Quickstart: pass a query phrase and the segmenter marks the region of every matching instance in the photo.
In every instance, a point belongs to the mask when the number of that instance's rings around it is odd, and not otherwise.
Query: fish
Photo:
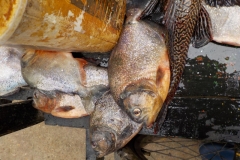
[[[96,101],[95,105],[95,109],[93,113],[91,114],[90,119],[90,140],[92,147],[95,152],[96,156],[99,158],[118,150],[127,144],[141,129],[143,125],[142,123],[137,123],[132,120],[117,104],[113,98],[113,97],[110,91],[107,91],[101,98]]]
[[[1,55],[0,62],[0,96],[7,96],[15,93],[19,91],[20,87],[26,86],[28,85],[25,81],[21,73],[21,58],[24,52],[25,51],[21,48],[16,47],[0,46],[0,57]]]
[[[236,15],[240,15],[240,7],[239,5],[235,5],[227,6],[226,5],[218,7],[212,6],[207,4],[203,2],[202,4],[208,13],[209,16],[211,21],[211,33],[212,39],[210,40],[223,44],[225,44],[239,47],[240,45],[240,24],[240,16],[233,16]]]
[[[82,100],[79,95],[75,94],[76,95],[63,93],[59,92],[56,92],[50,96],[43,93],[40,90],[36,89],[35,90],[33,94],[33,107],[46,113],[48,113],[54,116],[64,118],[79,118],[85,116],[90,115],[92,111],[88,112],[83,105]]]
[[[108,69],[109,83],[110,89],[114,99],[117,103],[135,122],[139,123],[143,122],[145,126],[150,127],[152,126],[166,98],[168,92],[170,81],[170,70],[168,50],[165,41],[166,32],[165,28],[147,20],[140,20],[143,10],[137,8],[133,8],[127,11],[127,18],[118,42],[110,56]]]
[[[93,112],[95,104],[95,103],[99,97],[101,97],[104,92],[109,89],[109,85],[108,78],[107,69],[102,67],[98,67],[93,64],[89,63],[84,65],[81,72],[82,72],[81,82],[85,87],[92,88],[95,86],[105,86],[104,88],[100,88],[100,90],[96,90],[94,94],[90,96],[86,97],[80,97],[78,94],[61,92],[62,91],[56,90],[50,90],[48,91],[36,88],[34,93],[33,96],[33,106],[38,109],[46,113],[50,113],[54,116],[64,118],[77,118],[89,115]],[[80,65],[86,61],[84,59],[76,58]],[[98,87],[95,89],[99,89]],[[53,84],[51,85],[54,85],[54,81]]]
[[[107,71],[103,71],[106,69],[92,69],[91,66],[87,66],[84,70],[84,68],[88,63],[86,60],[78,58],[74,58],[70,52],[50,51],[37,50],[27,49],[25,54],[22,57],[21,61],[22,75],[24,79],[32,88],[36,88],[47,94],[51,95],[53,92],[57,91],[70,94],[77,94],[81,97],[85,98],[90,97],[95,94],[98,94],[100,90],[104,90],[108,88],[108,82]],[[93,75],[97,73],[97,76]]]
[[[163,25],[167,28],[166,41],[169,52],[170,67],[171,73],[170,85],[167,97],[162,106],[161,110],[158,115],[154,128],[154,132],[157,133],[162,125],[165,119],[167,112],[168,106],[172,100],[174,96],[180,82],[184,69],[186,63],[188,50],[191,42],[193,42],[198,46],[203,45],[211,40],[209,28],[203,33],[198,33],[199,29],[198,26],[202,27],[210,27],[209,23],[209,19],[204,9],[201,4],[202,0],[169,0],[165,1],[163,0],[159,0],[159,3],[157,4],[148,18],[157,23]],[[195,39],[193,38],[195,35]]]

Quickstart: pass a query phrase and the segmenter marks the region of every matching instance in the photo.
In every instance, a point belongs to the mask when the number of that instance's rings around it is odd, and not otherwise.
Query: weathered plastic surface
[[[9,1],[0,1],[0,9],[1,7],[0,16],[0,44],[17,45],[26,46],[39,49],[57,50],[91,52],[106,52],[111,50],[115,45],[118,39],[122,26],[125,14],[126,4],[125,0],[105,0],[101,1],[91,0],[79,1],[75,0],[67,1],[50,0],[52,1],[32,0],[16,0],[12,1],[8,0]]]

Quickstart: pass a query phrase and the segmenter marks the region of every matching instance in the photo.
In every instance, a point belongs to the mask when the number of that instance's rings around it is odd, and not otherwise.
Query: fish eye
[[[141,110],[137,108],[138,109],[134,109],[133,111],[133,114],[137,117],[139,117],[141,114]]]
[[[92,142],[91,146],[92,144],[92,148],[96,148],[97,145],[96,142]]]

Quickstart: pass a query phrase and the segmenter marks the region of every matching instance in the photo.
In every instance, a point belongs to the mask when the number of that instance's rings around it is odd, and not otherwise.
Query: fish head
[[[164,102],[162,98],[154,85],[152,85],[147,82],[141,81],[143,82],[139,82],[140,84],[136,83],[127,87],[126,88],[124,92],[120,96],[122,100],[120,102],[120,107],[124,110],[125,110],[129,117],[134,121],[138,123],[144,123],[146,127],[151,127],[155,121],[156,118]],[[145,84],[141,83],[144,82]]]
[[[50,94],[46,94],[37,89],[36,89],[33,94],[33,107],[47,113],[51,113],[53,109],[54,109],[57,104],[55,103],[57,103],[56,99],[56,95],[52,95],[49,93]]]
[[[132,94],[130,94],[123,102],[127,113],[130,117],[133,120],[138,123],[144,123],[147,127],[151,127],[151,126],[154,122],[160,109],[160,107],[159,106],[163,104],[163,103],[157,94],[151,91],[142,91]]]
[[[91,136],[91,143],[92,147],[95,152],[96,156],[100,158],[112,152],[116,147],[116,138],[114,133],[110,131],[106,130],[96,130],[98,131],[94,131]]]

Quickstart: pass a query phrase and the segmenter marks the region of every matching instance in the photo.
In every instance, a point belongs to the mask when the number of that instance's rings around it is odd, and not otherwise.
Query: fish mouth
[[[115,149],[116,146],[115,145],[116,135],[114,133],[106,131],[94,131],[91,137],[91,141],[92,147],[97,157],[100,158],[111,152],[111,151]],[[105,127],[104,129],[106,129]]]

